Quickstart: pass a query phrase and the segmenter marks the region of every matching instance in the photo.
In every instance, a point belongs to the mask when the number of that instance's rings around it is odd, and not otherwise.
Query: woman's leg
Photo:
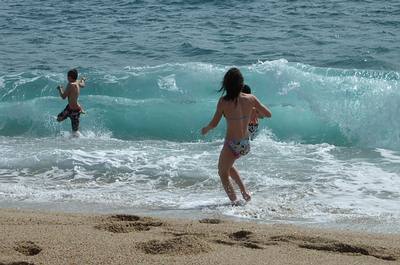
[[[230,174],[230,170],[232,167],[235,160],[235,157],[232,152],[226,145],[224,145],[221,151],[219,159],[218,168],[218,172],[223,186],[231,202],[235,202],[237,199],[235,192],[229,178]]]
[[[244,200],[249,201],[251,200],[251,196],[247,190],[245,186],[240,177],[239,173],[235,167],[233,165],[230,169],[230,175],[231,177],[236,183],[239,187]]]

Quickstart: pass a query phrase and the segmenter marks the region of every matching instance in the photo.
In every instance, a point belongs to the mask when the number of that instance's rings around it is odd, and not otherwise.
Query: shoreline
[[[388,235],[400,235],[400,230],[397,229],[400,223],[396,220],[390,223],[377,220],[373,217],[369,218],[365,217],[350,219],[334,219],[330,221],[320,221],[312,219],[304,219],[284,218],[276,219],[272,217],[268,220],[248,217],[250,218],[209,211],[210,205],[205,205],[204,208],[167,208],[161,209],[133,208],[129,206],[122,207],[121,205],[114,206],[101,203],[97,204],[96,203],[44,202],[37,203],[33,202],[21,202],[5,201],[0,203],[0,209],[8,209],[13,210],[55,213],[56,212],[68,214],[97,215],[129,214],[152,217],[156,218],[167,219],[171,216],[178,220],[182,220],[195,221],[204,218],[220,218],[228,221],[272,225],[280,224],[285,225],[296,226],[300,228],[306,228],[339,231],[345,231],[359,233],[364,233]],[[215,207],[229,205],[229,203],[214,204],[210,207]]]
[[[400,264],[400,235],[392,234],[374,234],[278,224],[264,224],[248,221],[235,221],[225,218],[214,219],[208,218],[198,220],[186,219],[171,219],[130,214],[85,214],[50,212],[35,210],[24,210],[0,208],[0,265],[23,264],[160,264],[322,264]]]

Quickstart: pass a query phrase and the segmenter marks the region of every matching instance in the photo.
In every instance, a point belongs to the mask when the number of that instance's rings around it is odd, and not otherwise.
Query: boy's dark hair
[[[225,75],[223,80],[221,89],[218,91],[221,92],[226,93],[223,98],[228,101],[236,101],[243,87],[244,81],[244,79],[239,69],[237,68],[230,68]]]
[[[71,78],[75,81],[78,77],[78,73],[77,69],[72,69],[68,71],[67,76]]]
[[[247,85],[245,84],[242,89],[242,93],[249,94],[251,94],[251,88]]]

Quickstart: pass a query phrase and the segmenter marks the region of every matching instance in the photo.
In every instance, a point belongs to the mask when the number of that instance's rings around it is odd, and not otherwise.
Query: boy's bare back
[[[82,79],[70,82],[69,81],[65,90],[64,90],[62,86],[58,87],[60,94],[60,95],[63,99],[68,98],[68,103],[71,109],[79,109],[81,108],[78,102],[78,98],[80,94],[80,88],[85,86],[85,79],[82,78]]]
[[[68,102],[70,106],[72,109],[76,109],[80,108],[80,106],[78,102],[78,98],[80,94],[80,87],[81,87],[78,81],[70,83],[68,83],[67,88],[66,90],[69,92],[68,95]]]

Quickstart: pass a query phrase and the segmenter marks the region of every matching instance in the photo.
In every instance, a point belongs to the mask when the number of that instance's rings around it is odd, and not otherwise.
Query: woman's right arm
[[[270,118],[272,115],[271,111],[264,105],[258,100],[258,98],[254,96],[254,106],[257,111],[260,115],[262,117],[266,117]]]

